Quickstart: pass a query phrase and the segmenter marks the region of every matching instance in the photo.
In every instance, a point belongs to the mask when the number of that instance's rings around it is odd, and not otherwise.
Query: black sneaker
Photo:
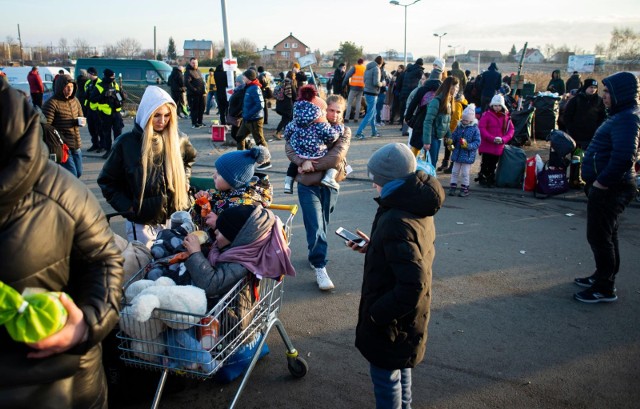
[[[575,278],[574,281],[575,284],[581,287],[589,288],[594,285],[596,281],[593,274],[592,276],[581,278]]]
[[[110,151],[111,150],[106,150],[106,151],[101,157],[101,158],[106,159],[109,157]]]
[[[614,302],[618,299],[615,291],[607,292],[602,292],[597,290],[589,289],[578,293],[574,293],[574,298],[578,301],[586,303]]]
[[[93,145],[88,149],[87,150],[88,152],[92,152],[97,151],[100,149],[99,146]]]
[[[266,170],[272,168],[272,166],[271,162],[266,162],[256,167],[256,170]]]

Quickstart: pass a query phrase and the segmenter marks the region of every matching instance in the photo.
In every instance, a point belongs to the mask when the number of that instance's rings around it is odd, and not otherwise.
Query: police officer
[[[115,79],[115,72],[109,69],[105,69],[101,82],[96,83],[90,99],[91,102],[97,103],[97,109],[100,122],[100,138],[101,148],[105,150],[105,154],[101,157],[106,159],[110,152],[112,143],[111,132],[113,129],[114,140],[120,135],[124,126],[121,114],[120,114],[124,101],[124,97],[119,85]]]
[[[100,144],[100,120],[97,109],[99,103],[95,102],[91,102],[90,99],[96,84],[101,82],[95,67],[89,67],[87,70],[88,80],[83,84],[78,84],[78,87],[83,87],[85,92],[85,98],[83,102],[83,109],[86,113],[88,129],[91,136],[92,146],[86,151],[98,153],[102,152]]]

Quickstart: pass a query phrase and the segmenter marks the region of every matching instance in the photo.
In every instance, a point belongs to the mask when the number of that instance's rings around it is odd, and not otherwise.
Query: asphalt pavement
[[[437,233],[433,280],[433,297],[426,358],[413,372],[413,408],[637,408],[640,396],[637,380],[640,373],[640,279],[640,246],[638,202],[621,216],[619,237],[622,263],[617,283],[619,300],[611,304],[586,305],[573,300],[571,295],[581,289],[572,283],[573,277],[590,275],[595,268],[586,238],[586,201],[582,192],[573,191],[541,201],[518,189],[483,189],[472,183],[470,197],[448,197],[435,219]],[[332,292],[320,292],[306,260],[306,244],[301,213],[294,221],[291,249],[298,276],[287,280],[280,317],[294,345],[309,364],[309,373],[303,379],[292,379],[287,369],[284,346],[276,330],[268,336],[271,353],[257,364],[237,405],[241,408],[368,408],[375,407],[367,363],[354,346],[362,272],[363,256],[348,249],[338,237],[330,233],[328,271],[336,287]],[[366,174],[366,163],[372,152],[388,142],[404,142],[397,125],[381,127],[382,137],[352,142],[347,159],[355,171],[343,182],[329,231],[341,227],[369,232],[376,207],[375,195]],[[190,381],[178,392],[163,395],[160,408],[223,408],[229,405],[240,381],[225,385],[207,381]],[[216,157],[235,148],[212,142],[209,128],[191,129],[189,120],[179,121],[199,153],[193,175],[211,175]],[[274,187],[274,203],[297,203],[297,195],[284,195],[282,188],[287,165],[283,141],[269,142],[273,166],[268,172]],[[81,179],[94,191],[107,211],[111,210],[102,198],[95,181],[104,160],[85,152],[85,172]],[[149,407],[154,390],[131,390],[128,408]],[[528,156],[539,151],[544,158],[549,149],[546,142],[538,141],[525,149]],[[271,110],[265,136],[272,136],[279,117]],[[114,231],[122,233],[122,221],[113,220]],[[82,129],[84,148],[90,145],[87,131]],[[446,187],[449,175],[437,176]],[[132,121],[127,118],[124,131],[131,129]],[[170,376],[169,387],[178,383]]]

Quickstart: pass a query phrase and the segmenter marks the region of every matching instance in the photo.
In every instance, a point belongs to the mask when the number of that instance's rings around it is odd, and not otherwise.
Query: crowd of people
[[[272,138],[285,140],[283,148],[289,161],[283,192],[291,195],[296,188],[306,236],[309,263],[320,291],[336,288],[327,271],[329,226],[348,167],[347,160],[351,139],[350,121],[357,126],[355,139],[364,139],[367,126],[377,138],[379,124],[401,124],[406,143],[388,143],[374,153],[366,164],[379,204],[369,235],[357,230],[362,242],[346,241],[353,250],[365,254],[363,282],[355,344],[369,363],[377,408],[408,407],[411,402],[411,369],[423,360],[427,338],[435,233],[433,217],[443,205],[445,192],[437,178],[418,167],[417,156],[423,155],[435,168],[442,150],[446,151],[439,171],[451,173],[448,195],[470,196],[470,167],[480,155],[479,185],[495,187],[496,166],[514,131],[498,66],[494,63],[473,79],[456,64],[447,72],[444,60],[435,58],[428,73],[421,58],[388,74],[381,55],[366,65],[362,57],[351,68],[341,63],[335,70],[328,98],[323,97],[295,63],[276,86],[263,67],[251,67],[236,77],[233,96],[226,98],[226,74],[219,65],[204,78],[194,57],[183,70],[175,67],[169,79],[171,94],[156,86],[148,86],[140,102],[132,129],[124,133],[121,112],[126,95],[108,68],[101,79],[92,67],[75,79],[62,73],[55,81],[54,96],[41,107],[44,121],[56,128],[69,148],[69,158],[61,168],[46,160],[46,149],[38,132],[40,100],[32,96],[33,108],[0,78],[0,100],[13,108],[0,114],[0,127],[6,136],[0,151],[0,179],[16,181],[1,185],[3,190],[1,227],[6,255],[18,254],[18,243],[11,231],[30,221],[17,217],[25,208],[49,206],[48,202],[65,203],[65,211],[64,240],[52,250],[61,261],[23,256],[0,278],[20,291],[34,282],[50,291],[67,291],[71,297],[60,297],[70,317],[61,333],[29,346],[2,337],[4,373],[17,366],[28,372],[41,359],[49,369],[44,378],[6,376],[0,391],[0,403],[18,407],[38,394],[38,400],[61,394],[78,406],[90,398],[98,408],[106,404],[106,385],[97,346],[116,323],[122,284],[122,259],[114,244],[115,239],[95,198],[78,179],[83,174],[79,127],[88,125],[93,152],[104,153],[105,162],[96,181],[109,205],[126,217],[126,237],[151,247],[174,213],[192,209],[194,198],[212,204],[201,224],[215,245],[203,249],[199,238],[189,233],[184,240],[192,282],[217,295],[240,278],[265,268],[277,268],[287,275],[295,276],[280,227],[267,209],[273,194],[268,175],[262,172],[272,167],[264,126],[268,119],[267,100],[276,99],[275,109],[282,118]],[[638,77],[624,72],[604,78],[601,97],[597,80],[573,75],[566,85],[557,70],[552,73],[548,91],[570,96],[563,108],[563,125],[584,154],[583,187],[587,196],[587,236],[597,267],[591,276],[575,279],[575,284],[588,288],[574,295],[576,300],[589,303],[616,301],[615,278],[620,266],[617,234],[619,217],[637,191],[633,165],[637,154],[640,119],[638,108]],[[193,130],[203,126],[203,115],[217,108],[221,123],[229,126],[238,150],[221,155],[215,163],[214,188],[189,197],[191,168],[198,155],[187,137],[179,131],[178,119],[189,114]],[[285,256],[268,266],[246,256],[267,248]],[[28,199],[42,189],[50,193],[43,202]],[[90,359],[91,365],[78,366],[80,356]],[[46,243],[47,231],[33,241]],[[42,213],[54,223],[55,212]],[[66,195],[83,200],[63,200]]]

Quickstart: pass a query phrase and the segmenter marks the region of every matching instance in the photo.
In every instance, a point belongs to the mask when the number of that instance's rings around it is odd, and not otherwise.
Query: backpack
[[[42,123],[43,139],[49,150],[50,154],[50,158],[57,163],[61,164],[66,163],[69,157],[69,148],[63,141],[60,135],[56,129],[51,125],[46,123]]]
[[[273,91],[273,96],[276,100],[281,101],[282,101],[285,99],[284,88],[282,84],[277,84]]]

